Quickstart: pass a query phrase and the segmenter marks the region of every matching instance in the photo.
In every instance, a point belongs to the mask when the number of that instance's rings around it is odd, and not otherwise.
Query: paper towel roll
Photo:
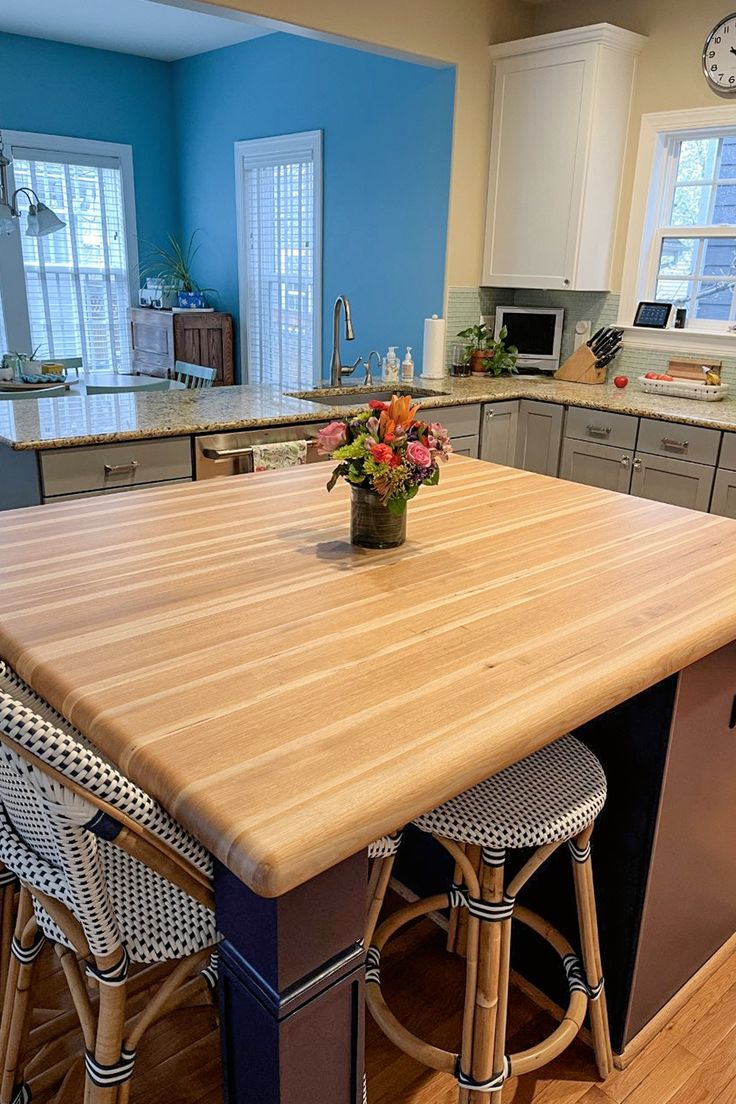
[[[445,376],[445,320],[435,315],[424,320],[424,338],[423,353],[422,376],[429,379],[439,379]]]

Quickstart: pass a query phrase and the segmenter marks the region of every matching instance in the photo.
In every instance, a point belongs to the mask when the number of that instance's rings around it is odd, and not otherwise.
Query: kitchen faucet
[[[344,309],[345,317],[345,337],[347,341],[353,341],[355,336],[353,330],[350,303],[346,295],[339,295],[335,301],[333,316],[333,345],[330,366],[330,386],[339,387],[344,376],[352,375],[362,361],[362,357],[358,357],[352,365],[342,365],[341,358],[339,327],[340,311],[341,305]]]

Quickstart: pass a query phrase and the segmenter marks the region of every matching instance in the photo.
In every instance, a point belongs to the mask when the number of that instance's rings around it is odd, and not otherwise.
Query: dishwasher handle
[[[224,461],[236,457],[253,456],[253,446],[248,446],[243,448],[223,449],[217,449],[205,447],[202,448],[202,454],[207,459],[215,461]]]

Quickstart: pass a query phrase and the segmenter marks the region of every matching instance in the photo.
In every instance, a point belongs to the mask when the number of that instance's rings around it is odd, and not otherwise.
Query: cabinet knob
[[[643,467],[641,459],[635,458],[633,462],[633,469],[636,471],[640,471]]]
[[[631,460],[629,456],[625,456],[621,458],[620,463],[623,467],[627,468],[630,466]]]
[[[563,279],[563,283],[565,286],[569,286],[571,282],[569,278],[565,278]]]
[[[493,410],[489,410],[485,412],[485,418],[486,420],[490,420],[494,415],[494,414]]]

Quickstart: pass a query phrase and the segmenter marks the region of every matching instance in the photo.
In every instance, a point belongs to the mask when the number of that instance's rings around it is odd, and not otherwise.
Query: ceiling
[[[132,54],[170,61],[230,45],[271,32],[262,25],[241,16],[229,18],[161,3],[156,0],[22,0],[22,3],[3,3],[0,7],[0,31]]]

